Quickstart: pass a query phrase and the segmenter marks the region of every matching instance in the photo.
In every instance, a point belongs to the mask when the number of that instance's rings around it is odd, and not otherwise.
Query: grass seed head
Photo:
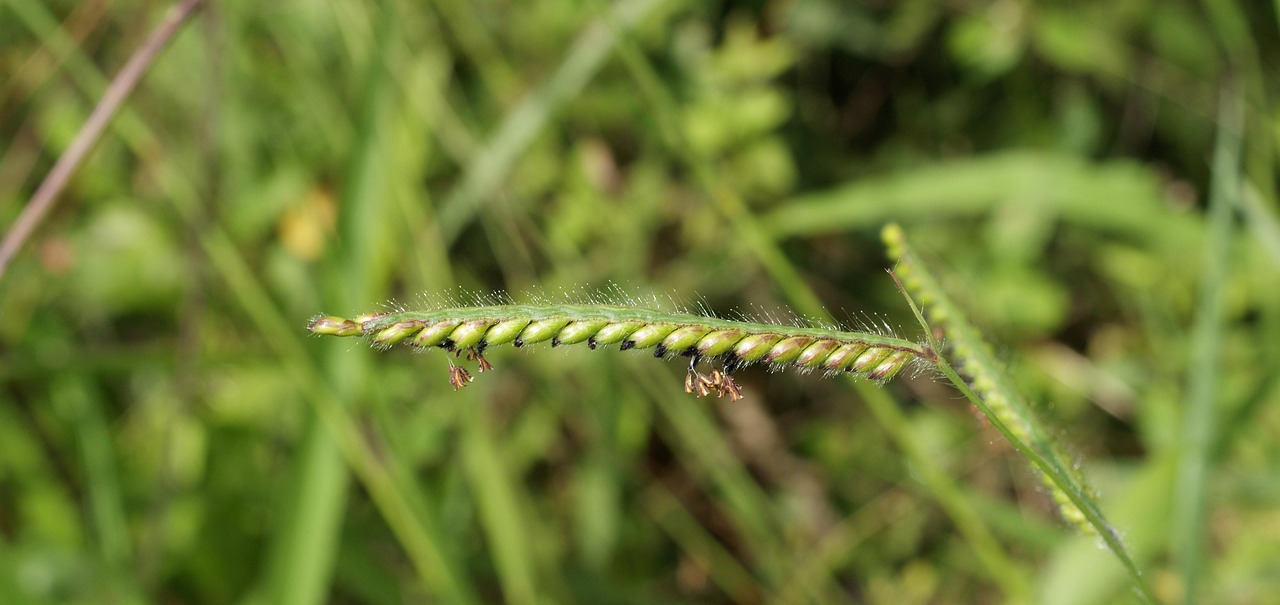
[[[620,349],[652,349],[655,357],[682,355],[691,357],[685,390],[700,397],[712,395],[738,400],[743,393],[729,373],[761,362],[777,369],[820,370],[828,374],[847,370],[872,380],[888,380],[912,361],[923,357],[927,348],[886,334],[841,331],[827,326],[787,326],[717,318],[709,315],[682,315],[621,306],[539,304],[535,305],[498,304],[489,306],[453,307],[419,312],[403,310],[365,314],[351,320],[332,316],[318,316],[307,327],[315,334],[336,336],[367,335],[376,347],[386,348],[402,342],[418,348],[442,347],[477,364],[481,372],[493,369],[482,353],[488,347],[504,344],[521,346],[550,341],[552,346],[586,343],[593,349],[603,345],[618,344]],[[471,381],[470,373],[450,361],[449,382],[455,390]],[[721,368],[704,375],[695,368],[703,360],[720,362]]]

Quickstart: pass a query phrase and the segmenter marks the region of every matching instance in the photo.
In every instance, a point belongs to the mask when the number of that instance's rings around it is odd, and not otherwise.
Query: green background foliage
[[[743,372],[744,402],[697,400],[683,393],[683,364],[581,347],[493,351],[494,370],[454,394],[441,353],[373,352],[349,340],[308,338],[304,326],[319,311],[350,316],[425,293],[626,289],[729,311],[889,324],[901,337],[922,337],[891,279],[878,230],[896,220],[988,341],[1048,433],[1076,459],[1160,602],[1258,603],[1280,592],[1280,405],[1280,224],[1277,203],[1277,4],[1225,0],[794,2],[352,2],[213,0],[161,56],[0,285],[0,602],[9,603],[482,603],[1128,603],[1136,598],[1117,560],[1060,519],[1029,465],[936,374],[896,380],[882,390],[792,373]],[[168,2],[0,0],[0,225],[9,226],[119,69],[167,9]]]

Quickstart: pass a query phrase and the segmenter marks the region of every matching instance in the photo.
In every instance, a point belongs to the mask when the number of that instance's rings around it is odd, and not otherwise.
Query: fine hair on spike
[[[519,347],[545,342],[552,346],[584,343],[593,350],[616,344],[620,350],[651,350],[657,358],[690,357],[684,390],[699,397],[710,395],[738,400],[743,394],[731,374],[757,364],[775,371],[791,369],[804,373],[816,371],[826,376],[849,374],[883,384],[909,367],[912,374],[937,363],[935,351],[927,345],[898,338],[883,319],[877,322],[864,314],[863,330],[851,331],[791,314],[784,322],[775,321],[773,312],[760,312],[766,322],[748,321],[740,311],[718,317],[702,297],[687,306],[667,295],[668,311],[643,308],[638,299],[611,283],[603,293],[560,289],[556,296],[539,289],[525,297],[533,302],[519,305],[507,293],[482,294],[457,290],[440,297],[419,296],[424,310],[409,310],[391,300],[383,305],[384,310],[349,319],[333,316],[315,316],[307,327],[314,335],[363,336],[379,350],[402,344],[420,350],[440,348],[453,353],[449,361],[449,383],[456,390],[473,380],[471,374],[454,362],[463,358],[476,363],[481,373],[494,367],[484,355],[491,347],[507,344]],[[716,367],[704,374],[697,368],[702,362]],[[661,302],[655,293],[652,302]]]

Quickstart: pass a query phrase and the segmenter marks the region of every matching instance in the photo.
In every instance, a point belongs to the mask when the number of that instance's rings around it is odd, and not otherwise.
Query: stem
[[[0,244],[0,279],[2,279],[11,261],[51,209],[55,201],[115,115],[159,54],[204,0],[183,0],[169,12],[164,20],[129,60],[111,83],[90,115],[34,194]]]

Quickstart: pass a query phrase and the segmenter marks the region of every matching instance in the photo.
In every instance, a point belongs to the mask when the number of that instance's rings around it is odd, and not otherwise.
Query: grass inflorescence
[[[1085,481],[1079,469],[1048,436],[1024,399],[1000,367],[990,346],[950,298],[909,245],[902,229],[896,223],[884,227],[882,235],[891,257],[898,261],[894,274],[927,333],[939,328],[947,337],[947,344],[938,360],[937,366],[1028,461],[1039,474],[1065,520],[1087,534],[1098,535],[1125,567],[1141,597],[1148,602],[1154,602],[1118,532],[1107,522],[1097,503],[1097,496]]]
[[[378,349],[403,344],[420,349],[440,348],[477,363],[480,372],[493,368],[483,354],[489,347],[508,344],[517,347],[545,342],[555,346],[585,343],[591,350],[616,344],[620,350],[652,350],[655,358],[686,357],[690,359],[684,390],[700,397],[714,395],[738,400],[742,393],[731,374],[746,367],[756,365],[821,372],[830,375],[846,373],[874,381],[887,381],[912,364],[934,362],[935,356],[928,346],[895,337],[867,332],[851,332],[819,327],[799,327],[657,311],[634,306],[600,305],[504,304],[454,307],[425,311],[401,311],[365,314],[351,319],[332,316],[315,317],[307,328],[318,335],[367,337]],[[449,382],[456,390],[472,380],[470,372],[450,361]],[[700,372],[697,366],[703,362],[719,366],[707,373]]]

